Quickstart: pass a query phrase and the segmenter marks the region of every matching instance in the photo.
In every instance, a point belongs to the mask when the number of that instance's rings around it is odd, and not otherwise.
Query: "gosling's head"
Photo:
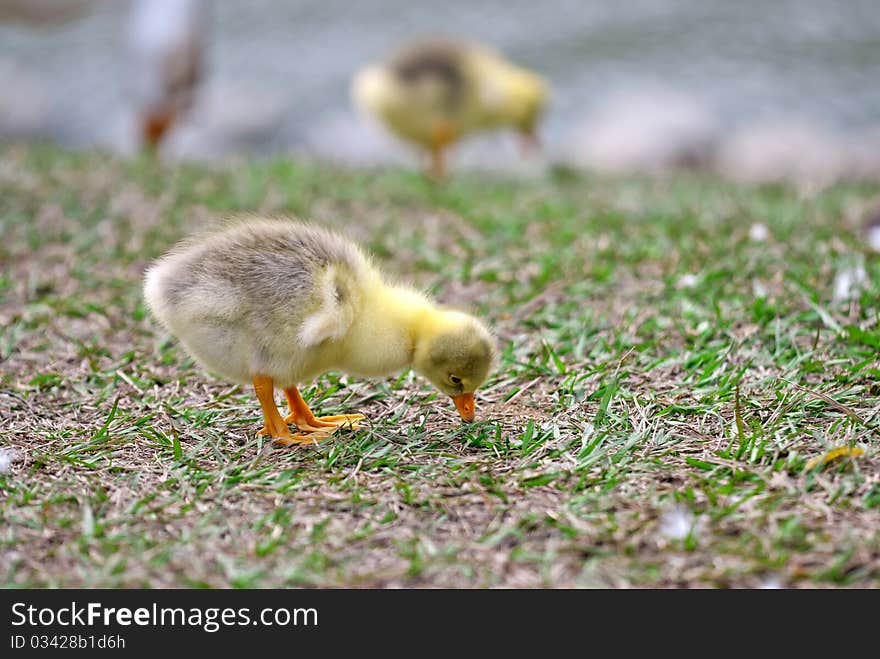
[[[507,78],[507,90],[508,104],[506,110],[508,120],[512,126],[520,135],[524,145],[528,148],[535,148],[538,144],[537,132],[538,124],[544,113],[548,98],[547,86],[541,78],[531,72],[518,68],[514,68],[509,71]]]
[[[474,391],[486,380],[495,358],[495,342],[489,330],[478,320],[470,315],[455,311],[443,311],[423,331],[417,342],[412,367],[441,391],[451,397],[463,421],[472,422],[475,417]]]

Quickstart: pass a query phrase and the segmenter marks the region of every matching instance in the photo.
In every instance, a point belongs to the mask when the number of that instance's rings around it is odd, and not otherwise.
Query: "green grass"
[[[569,586],[630,587],[876,587],[880,581],[880,472],[878,464],[880,256],[865,250],[857,228],[880,187],[851,183],[811,192],[781,186],[745,187],[701,177],[605,179],[560,169],[529,181],[460,173],[441,186],[403,169],[353,171],[288,159],[220,165],[174,165],[29,145],[0,146],[0,449],[14,449],[16,458],[0,480],[0,583],[6,587]],[[252,391],[216,379],[203,371],[147,316],[140,289],[144,267],[180,238],[227,214],[297,215],[346,231],[373,252],[387,273],[421,286],[446,303],[468,308],[488,321],[499,337],[500,365],[477,395],[478,424],[461,426],[450,402],[410,372],[375,383],[332,372],[302,389],[316,413],[365,412],[370,422],[319,446],[279,449],[256,437],[260,412]],[[834,277],[861,265],[868,279],[851,299],[834,299]],[[806,470],[807,461],[841,445],[861,448],[865,454]],[[756,223],[768,228],[765,241],[749,237]]]

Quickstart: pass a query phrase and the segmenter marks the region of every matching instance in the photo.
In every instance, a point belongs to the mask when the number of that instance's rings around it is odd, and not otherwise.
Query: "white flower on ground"
[[[860,264],[854,267],[846,268],[838,272],[834,280],[834,287],[833,300],[837,302],[851,299],[856,296],[863,287],[868,281],[868,276],[863,266]]]
[[[781,582],[778,576],[774,575],[770,575],[764,579],[761,583],[759,587],[762,589],[780,589],[783,587]]]
[[[768,294],[767,288],[765,284],[760,281],[756,279],[757,280],[753,280],[753,295],[757,298],[766,298]]]
[[[0,474],[4,474],[10,472],[11,463],[18,460],[20,456],[19,452],[14,449],[0,449]]]
[[[699,279],[697,275],[688,273],[680,277],[677,283],[677,288],[692,288],[697,285]]]
[[[872,250],[880,252],[880,224],[869,227],[866,231],[866,237],[868,245]]]
[[[668,539],[681,540],[687,537],[689,534],[697,532],[697,519],[691,511],[682,505],[675,505],[664,513],[661,518],[659,531],[660,535]]]
[[[752,241],[759,242],[765,242],[769,237],[769,231],[766,225],[762,223],[754,223],[750,226],[749,233],[749,237]]]

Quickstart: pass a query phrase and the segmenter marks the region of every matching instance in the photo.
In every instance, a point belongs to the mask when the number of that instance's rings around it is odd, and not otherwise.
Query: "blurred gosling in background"
[[[356,74],[351,90],[354,103],[364,112],[377,118],[399,137],[423,148],[429,157],[428,175],[442,179],[446,173],[445,152],[449,146],[471,133],[509,127],[517,131],[529,147],[537,146],[537,125],[544,111],[548,94],[546,83],[536,74],[513,64],[487,48],[460,42],[432,40],[409,44],[379,63],[371,65]]]

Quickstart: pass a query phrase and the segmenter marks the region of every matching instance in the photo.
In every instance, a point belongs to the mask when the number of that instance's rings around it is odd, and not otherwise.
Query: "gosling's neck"
[[[499,64],[493,78],[498,88],[498,93],[490,97],[491,101],[484,110],[487,116],[487,123],[497,126],[517,126],[529,115],[534,113],[533,108],[540,104],[540,100],[543,95],[543,83],[535,76],[529,72],[513,66]]]
[[[411,366],[417,344],[436,324],[435,319],[442,314],[431,301],[419,292],[403,287],[375,286],[363,295],[358,316],[346,340],[345,359],[347,370],[357,375],[378,377],[393,374]]]

